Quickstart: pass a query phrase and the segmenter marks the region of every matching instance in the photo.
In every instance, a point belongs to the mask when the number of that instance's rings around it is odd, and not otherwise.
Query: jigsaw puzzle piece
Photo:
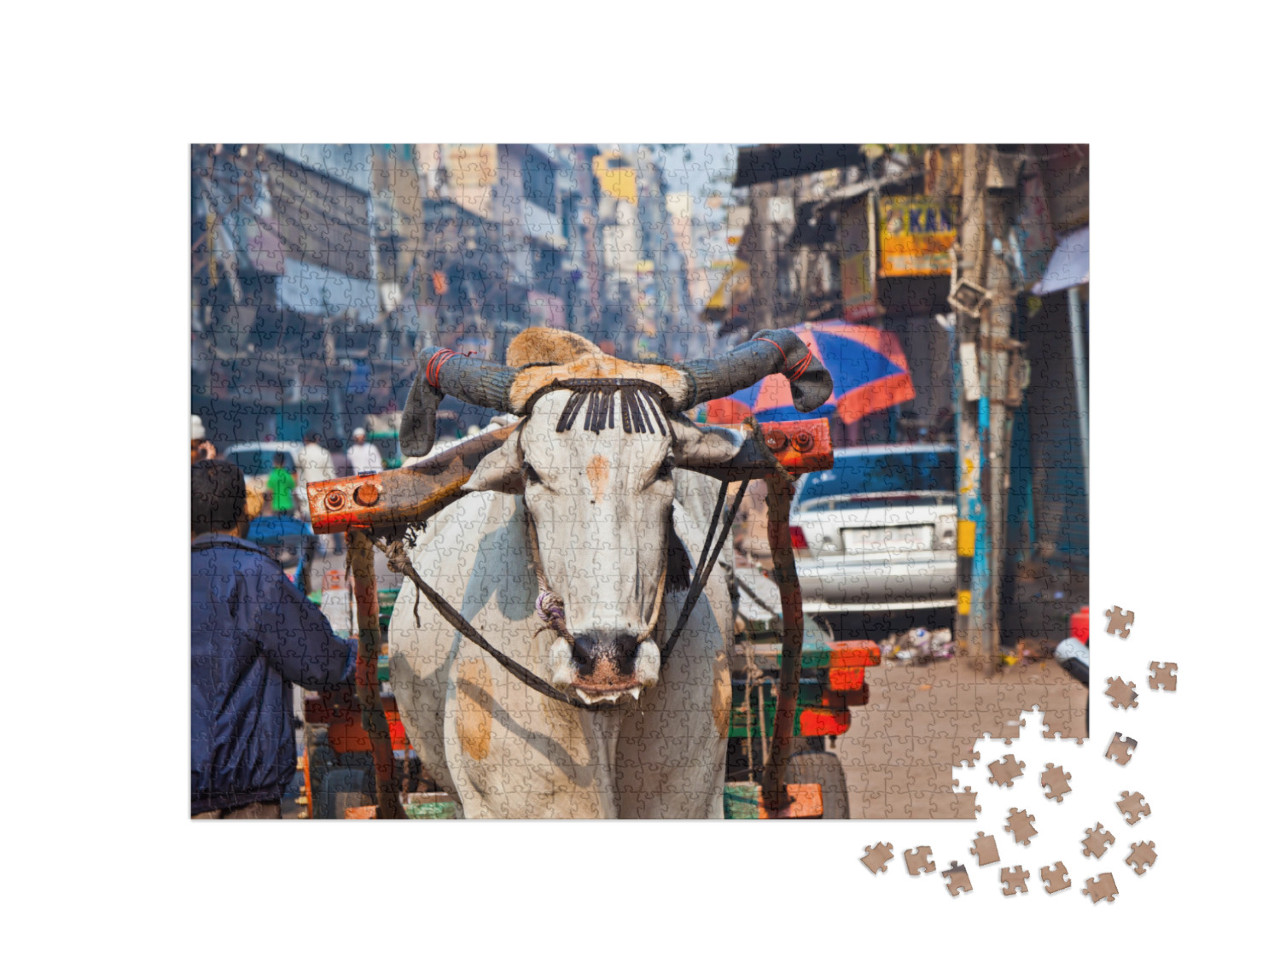
[[[932,873],[936,870],[936,865],[930,858],[933,850],[928,846],[922,846],[904,852],[907,871],[910,876]]]
[[[942,871],[942,875],[946,880],[947,889],[954,898],[961,892],[971,892],[973,888],[964,865],[960,864],[953,860],[950,864],[950,868]]]
[[[1006,823],[1006,830],[1014,836],[1016,842],[1023,845],[1029,845],[1031,837],[1039,833],[1034,827],[1035,817],[1022,810],[1010,808]]]
[[[969,852],[978,858],[978,866],[982,866],[999,861],[999,857],[996,839],[980,831],[973,841],[974,845]]]
[[[1084,855],[1100,859],[1115,840],[1114,835],[1105,829],[1099,821],[1093,829],[1086,829],[1086,835],[1082,842]]]
[[[1062,767],[1049,762],[1041,777],[1041,787],[1046,789],[1045,796],[1061,803],[1064,796],[1072,791],[1069,780],[1073,774],[1064,771]]]
[[[1134,825],[1144,816],[1150,817],[1151,813],[1150,805],[1146,803],[1142,794],[1123,790],[1120,801],[1116,804],[1121,813],[1125,814],[1126,820],[1130,825]]]
[[[988,768],[992,774],[988,781],[993,784],[1012,787],[1014,779],[1021,777],[1025,768],[1025,763],[1016,759],[1013,754],[1006,754],[1002,760],[988,764]]]
[[[1131,854],[1125,859],[1126,864],[1131,866],[1137,875],[1143,875],[1147,869],[1156,861],[1157,857],[1153,842],[1146,841],[1138,843],[1131,843]]]
[[[1137,740],[1125,736],[1116,731],[1106,752],[1105,757],[1114,761],[1119,765],[1123,766],[1129,763],[1138,744]]]
[[[893,845],[889,843],[878,842],[874,848],[870,846],[864,846],[865,856],[860,860],[873,874],[887,872],[887,862],[893,859]]]
[[[1066,867],[1061,861],[1057,861],[1053,867],[1045,866],[1040,868],[1040,876],[1047,893],[1052,894],[1067,889],[1071,884]]]
[[[1020,865],[1016,865],[1011,869],[1007,867],[1001,869],[1001,881],[1003,885],[1003,895],[1011,896],[1018,892],[1025,894],[1029,892],[1027,881],[1030,875],[1029,871],[1024,870]]]
[[[1135,617],[1133,612],[1124,610],[1118,606],[1114,606],[1105,613],[1108,620],[1106,631],[1109,634],[1116,635],[1127,640]]]
[[[1118,891],[1111,873],[1101,873],[1098,877],[1088,880],[1081,893],[1090,896],[1095,904],[1104,899],[1109,902],[1114,902],[1114,898]]]
[[[1149,680],[1149,688],[1153,690],[1161,689],[1172,692],[1177,689],[1177,663],[1163,663],[1152,661],[1149,666],[1151,673]]]
[[[1126,681],[1119,677],[1110,677],[1106,680],[1109,684],[1105,692],[1111,700],[1112,708],[1122,708],[1126,709],[1137,706],[1138,702],[1136,689],[1133,683]]]

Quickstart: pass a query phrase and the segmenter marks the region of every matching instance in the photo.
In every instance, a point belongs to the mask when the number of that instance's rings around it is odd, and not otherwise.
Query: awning
[[[826,170],[860,165],[864,161],[860,144],[792,144],[788,145],[764,145],[739,148],[733,187],[743,187]]]
[[[1089,230],[1087,226],[1065,236],[1054,250],[1043,277],[1030,289],[1034,295],[1045,295],[1089,283]]]

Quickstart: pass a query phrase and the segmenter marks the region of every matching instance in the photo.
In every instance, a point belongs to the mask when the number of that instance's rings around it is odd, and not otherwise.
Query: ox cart
[[[870,642],[835,641],[808,618],[799,626],[799,596],[786,528],[791,476],[831,465],[831,448],[825,420],[753,425],[774,459],[772,464],[737,469],[736,481],[761,476],[770,482],[771,541],[778,564],[778,583],[764,583],[752,572],[737,573],[739,634],[731,647],[732,692],[724,810],[729,818],[759,818],[779,815],[848,817],[848,798],[842,768],[826,742],[850,728],[849,708],[866,703],[865,668],[880,663],[879,649]],[[347,532],[363,664],[355,696],[328,693],[306,697],[307,743],[304,762],[307,808],[312,818],[369,818],[373,817],[452,818],[456,805],[432,786],[404,732],[395,698],[386,688],[389,667],[381,646],[397,590],[377,592],[372,563],[375,540],[398,538],[463,496],[462,488],[481,459],[501,445],[513,427],[495,428],[442,450],[407,468],[319,483],[307,488],[316,533]],[[786,793],[784,805],[765,805],[772,779],[776,800]]]

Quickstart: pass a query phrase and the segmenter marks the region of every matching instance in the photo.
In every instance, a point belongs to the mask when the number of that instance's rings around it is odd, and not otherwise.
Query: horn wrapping
[[[409,456],[426,455],[434,445],[436,413],[440,402],[445,395],[451,395],[466,403],[514,414],[509,394],[518,370],[507,366],[454,354],[446,357],[433,346],[427,346],[420,352],[418,368],[406,402],[400,430],[401,449]]]
[[[752,385],[771,374],[784,373],[789,377],[793,404],[801,412],[813,411],[831,396],[833,383],[830,375],[795,332],[788,330],[762,331],[749,341],[735,348],[725,356],[715,359],[704,359],[671,365],[686,374],[693,385],[692,397],[681,399],[682,410],[688,410],[699,404],[727,396]]]

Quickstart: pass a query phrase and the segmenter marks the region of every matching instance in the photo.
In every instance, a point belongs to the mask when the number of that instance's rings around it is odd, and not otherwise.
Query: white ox
[[[427,350],[407,407],[401,443],[410,454],[431,448],[435,405],[444,392],[524,417],[522,425],[478,466],[466,488],[473,492],[431,520],[409,555],[414,566],[494,647],[578,702],[566,705],[529,687],[446,623],[408,581],[397,600],[389,631],[391,682],[409,738],[432,776],[460,801],[466,817],[720,817],[731,695],[726,643],[732,634],[726,579],[717,565],[665,665],[658,654],[686,599],[690,572],[703,550],[715,488],[712,479],[682,469],[706,469],[760,457],[741,433],[695,427],[680,411],[753,383],[772,371],[792,372],[797,405],[808,411],[827,398],[831,381],[790,332],[766,332],[768,351],[755,341],[719,362],[679,366],[626,364],[571,336],[553,339],[536,329],[517,338],[506,368]],[[540,593],[563,600],[563,621],[549,623],[537,610]]]

